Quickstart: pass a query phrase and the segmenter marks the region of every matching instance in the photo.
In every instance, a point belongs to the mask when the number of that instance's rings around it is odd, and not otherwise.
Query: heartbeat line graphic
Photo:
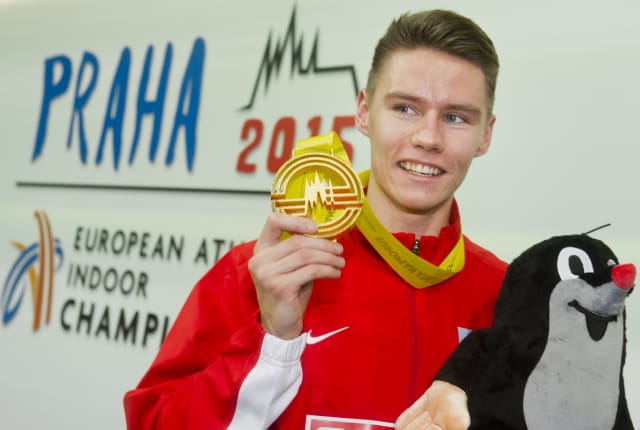
[[[274,72],[276,77],[278,76],[288,48],[290,48],[291,64],[291,75],[294,71],[301,75],[306,75],[311,72],[318,73],[343,73],[350,74],[354,89],[354,93],[357,98],[359,88],[354,65],[333,66],[323,67],[317,65],[318,43],[319,31],[316,32],[307,65],[303,65],[302,45],[303,41],[303,35],[298,40],[296,30],[296,8],[294,7],[284,39],[285,40],[278,39],[272,52],[272,32],[269,33],[263,56],[254,85],[250,101],[247,105],[241,108],[241,110],[248,110],[253,106],[260,84],[264,79],[264,91],[267,91]]]
[[[329,181],[327,187],[319,177],[316,170],[313,182],[306,182],[304,197],[305,207],[312,209],[317,205],[319,200],[322,205],[327,206],[333,206],[335,202],[335,199],[331,182]],[[327,196],[327,188],[329,192]]]

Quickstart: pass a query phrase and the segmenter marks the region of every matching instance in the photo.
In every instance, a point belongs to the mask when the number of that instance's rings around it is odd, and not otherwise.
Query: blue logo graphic
[[[11,267],[3,285],[0,301],[3,325],[10,323],[16,315],[23,301],[26,288],[30,287],[33,305],[33,331],[39,330],[44,315],[44,323],[49,324],[51,313],[51,305],[53,293],[53,273],[62,266],[63,258],[63,251],[59,239],[53,237],[48,217],[44,211],[36,211],[34,215],[38,222],[39,230],[39,241],[27,246],[19,242],[11,243],[21,252]]]

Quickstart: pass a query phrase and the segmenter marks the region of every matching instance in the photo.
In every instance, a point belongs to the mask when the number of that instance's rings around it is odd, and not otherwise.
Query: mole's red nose
[[[623,264],[614,266],[611,271],[612,279],[615,284],[620,288],[627,290],[633,287],[636,275],[636,270],[635,265],[628,263],[630,264]]]

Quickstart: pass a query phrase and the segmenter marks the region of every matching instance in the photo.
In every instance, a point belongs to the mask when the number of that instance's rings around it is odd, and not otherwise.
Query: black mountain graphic
[[[359,88],[354,65],[327,66],[323,67],[317,64],[319,32],[316,32],[311,50],[306,65],[304,64],[302,48],[303,42],[303,34],[298,40],[296,29],[296,11],[294,7],[283,41],[280,37],[275,43],[276,47],[272,48],[273,33],[269,33],[262,60],[254,84],[250,102],[240,110],[249,110],[254,104],[259,87],[264,81],[264,91],[266,92],[272,79],[278,76],[287,52],[290,52],[291,74],[295,72],[300,75],[306,75],[310,73],[337,73],[350,75],[353,83],[354,93],[357,98]]]

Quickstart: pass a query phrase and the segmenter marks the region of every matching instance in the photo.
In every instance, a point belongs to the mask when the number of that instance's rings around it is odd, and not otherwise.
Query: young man
[[[465,258],[463,269],[416,289],[382,259],[356,226],[333,241],[312,236],[318,225],[308,219],[280,214],[270,215],[258,240],[234,248],[197,282],[152,365],[136,389],[126,394],[124,402],[129,429],[256,429],[367,428],[391,427],[398,417],[397,428],[424,428],[429,424],[450,430],[468,426],[464,393],[432,378],[466,332],[491,325],[495,300],[507,265],[462,235],[459,212],[453,195],[464,179],[472,159],[488,151],[495,119],[492,109],[499,62],[491,40],[473,21],[449,11],[431,11],[402,16],[393,22],[376,48],[366,90],[358,95],[356,125],[371,140],[371,169],[366,199],[379,221],[401,245],[394,253],[413,251],[427,267]],[[292,233],[287,239],[279,240],[282,232]]]

